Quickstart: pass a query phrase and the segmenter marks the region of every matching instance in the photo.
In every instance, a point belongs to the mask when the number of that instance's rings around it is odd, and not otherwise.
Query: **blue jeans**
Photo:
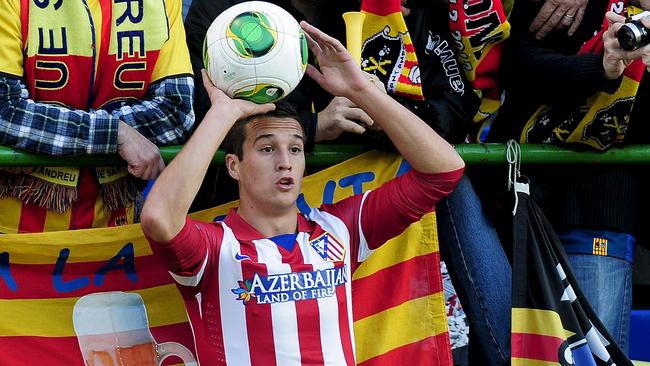
[[[626,260],[614,257],[585,254],[568,254],[572,269],[580,288],[606,328],[624,353],[628,355],[631,304],[632,292],[632,264]]]
[[[192,2],[192,0],[182,0],[182,16],[184,20],[186,16]]]
[[[446,262],[452,282],[456,289],[470,325],[469,365],[510,365],[511,306],[511,268],[496,231],[494,227],[483,213],[481,203],[473,188],[469,179],[465,176],[461,180],[453,193],[438,204],[437,213],[439,242],[441,254]]]

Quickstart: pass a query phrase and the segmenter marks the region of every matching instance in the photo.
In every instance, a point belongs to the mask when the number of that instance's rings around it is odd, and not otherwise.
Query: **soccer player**
[[[171,272],[185,300],[196,343],[199,361],[205,365],[355,365],[354,336],[352,324],[351,283],[353,270],[376,248],[433,209],[436,203],[452,191],[464,171],[464,163],[454,149],[421,120],[374,85],[338,41],[302,21],[310,48],[318,60],[319,69],[309,65],[306,73],[333,95],[346,97],[364,109],[386,132],[413,169],[373,191],[314,209],[306,216],[299,215],[295,206],[305,168],[304,135],[299,122],[279,108],[231,99],[213,86],[204,74],[204,82],[213,105],[191,139],[159,178],[150,192],[142,214],[142,227],[152,246]],[[222,222],[203,223],[190,220],[186,215],[214,153],[225,137],[227,171],[239,183],[240,207],[232,210]]]

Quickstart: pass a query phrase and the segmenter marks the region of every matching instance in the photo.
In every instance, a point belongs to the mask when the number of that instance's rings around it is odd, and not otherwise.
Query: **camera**
[[[649,43],[650,43],[650,30],[641,23],[641,19],[647,16],[650,16],[650,11],[645,11],[626,19],[626,23],[617,31],[616,35],[622,49],[629,51],[637,49]]]

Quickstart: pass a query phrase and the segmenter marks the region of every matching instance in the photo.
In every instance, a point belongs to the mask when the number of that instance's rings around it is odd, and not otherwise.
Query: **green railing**
[[[577,152],[552,145],[530,144],[523,144],[521,148],[521,158],[522,164],[559,164],[572,163],[601,164],[605,163],[626,164],[645,164],[650,163],[650,145],[638,145],[617,149],[611,149],[603,153],[589,151]],[[0,166],[100,166],[121,165],[125,162],[116,155],[96,155],[89,157],[49,157],[29,153],[0,145]],[[506,162],[506,144],[460,144],[455,147],[467,164],[501,164]],[[321,166],[332,165],[350,158],[368,150],[366,146],[354,145],[317,145],[314,152],[307,155],[307,164],[315,166]],[[162,157],[168,164],[180,150],[181,146],[161,147]],[[223,163],[224,153],[218,152],[212,161],[217,164]]]

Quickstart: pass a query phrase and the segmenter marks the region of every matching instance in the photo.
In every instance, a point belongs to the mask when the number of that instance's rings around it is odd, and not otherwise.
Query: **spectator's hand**
[[[340,42],[307,23],[303,21],[300,23],[302,28],[305,32],[308,44],[310,48],[317,60],[320,70],[311,65],[307,65],[306,73],[320,85],[324,89],[335,96],[342,96],[347,98],[353,100],[352,96],[358,96],[368,89],[373,87],[371,82],[367,76],[361,70],[350,54]]]
[[[616,38],[615,41],[615,47],[610,46],[613,50],[610,50],[614,57],[621,59],[625,66],[629,65],[632,61],[639,59],[646,65],[646,69],[650,72],[650,44],[644,46],[632,51],[626,51],[621,48]],[[624,21],[623,17],[609,11],[606,15],[609,23],[613,23],[610,27],[615,29],[616,31],[623,25]],[[646,16],[639,21],[647,28],[650,28],[650,16]],[[605,55],[607,55],[607,43],[605,43]],[[613,36],[615,39],[615,32],[614,30],[612,38]],[[604,41],[606,40],[605,35],[603,37]]]
[[[611,80],[619,78],[623,73],[626,67],[636,58],[641,56],[632,56],[631,53],[645,49],[643,48],[631,52],[627,52],[622,49],[616,36],[616,33],[625,22],[625,18],[622,16],[610,11],[605,15],[608,22],[608,27],[607,31],[603,33],[603,41],[604,47],[603,64],[605,77]]]
[[[404,16],[408,16],[410,13],[410,8],[406,7],[407,0],[401,0],[401,11],[403,15]]]
[[[158,176],[165,166],[164,162],[157,146],[142,135],[136,130],[125,123],[121,121],[118,128],[117,153],[128,163],[128,172],[134,176],[146,180],[152,179]]]
[[[258,104],[241,99],[235,99],[231,98],[213,84],[209,78],[205,69],[201,70],[203,81],[203,83],[211,102],[211,109],[213,108],[218,109],[218,113],[224,114],[224,113],[228,112],[232,113],[233,122],[242,118],[257,114],[263,114],[275,109],[275,104]],[[206,119],[210,117],[206,113]]]
[[[332,140],[336,139],[343,132],[349,132],[359,134],[364,133],[366,129],[375,123],[366,113],[345,97],[335,97],[324,110],[318,113],[317,128],[315,138],[316,142]]]
[[[588,0],[545,0],[544,4],[531,24],[529,30],[533,33],[535,33],[535,37],[539,40],[543,39],[551,30],[569,28],[567,34],[571,37],[578,28],[582,21]]]
[[[7,173],[16,174],[28,174],[32,173],[35,169],[34,167],[11,166],[6,166],[4,167],[0,167],[0,171],[9,172]]]

